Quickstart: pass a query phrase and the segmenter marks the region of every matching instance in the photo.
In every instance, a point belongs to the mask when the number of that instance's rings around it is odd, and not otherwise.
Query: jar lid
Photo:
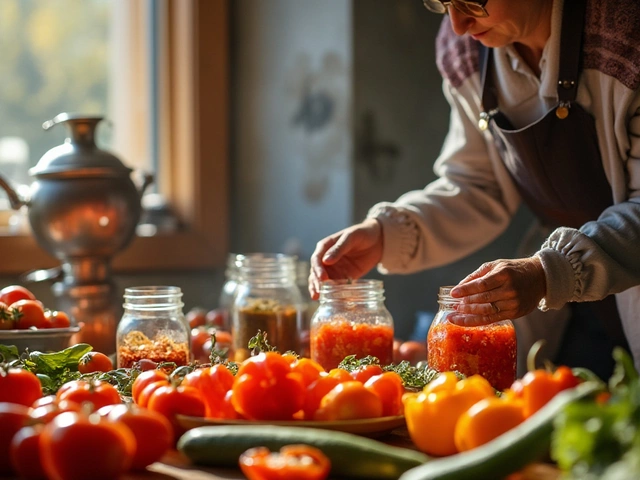
[[[65,124],[68,128],[69,134],[64,143],[52,148],[43,155],[35,167],[29,170],[30,175],[38,177],[49,177],[53,176],[68,177],[81,177],[88,176],[93,177],[128,176],[133,169],[127,167],[114,155],[105,150],[98,148],[95,142],[95,133],[98,123],[103,120],[103,116],[96,116],[79,114],[61,113],[52,119],[43,123],[43,127],[46,131],[58,124]]]

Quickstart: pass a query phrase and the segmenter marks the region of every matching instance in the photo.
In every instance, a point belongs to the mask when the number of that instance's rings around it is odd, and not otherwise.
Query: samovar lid
[[[104,116],[67,113],[61,113],[52,119],[43,123],[43,128],[47,130],[58,124],[65,124],[68,128],[69,134],[64,143],[49,150],[42,156],[37,165],[29,170],[30,175],[38,177],[50,177],[54,176],[69,177],[97,177],[128,176],[132,170],[124,165],[116,156],[105,150],[98,148],[95,141],[95,133],[98,123],[104,119]]]

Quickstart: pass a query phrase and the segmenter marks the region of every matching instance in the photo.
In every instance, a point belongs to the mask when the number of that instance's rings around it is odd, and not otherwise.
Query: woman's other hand
[[[462,280],[451,292],[452,296],[461,300],[457,307],[457,313],[450,315],[449,319],[454,323],[468,326],[489,324],[501,320],[518,318],[529,313],[535,309],[546,293],[546,279],[540,259],[535,257],[507,260],[502,259],[486,263]]]
[[[318,242],[310,260],[311,268],[309,280],[309,291],[312,298],[317,300],[319,293],[320,283],[325,280],[332,279],[357,279],[367,273],[379,263],[382,257],[383,247],[382,227],[376,219],[368,219],[361,223],[354,225],[329,236]]]

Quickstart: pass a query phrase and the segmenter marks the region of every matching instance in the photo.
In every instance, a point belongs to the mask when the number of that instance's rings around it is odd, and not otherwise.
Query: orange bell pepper
[[[518,425],[525,420],[522,401],[518,399],[511,399],[504,396],[500,398],[494,397],[483,399],[472,406],[460,416],[455,428],[454,437],[456,448],[461,452],[473,449],[490,441]]]
[[[435,456],[444,456],[458,453],[454,438],[456,424],[461,415],[476,403],[485,398],[495,397],[495,392],[487,380],[479,375],[474,375],[460,381],[453,372],[445,372],[439,374],[434,380],[425,386],[422,392],[405,394],[403,400],[408,431],[413,442],[422,452]]]

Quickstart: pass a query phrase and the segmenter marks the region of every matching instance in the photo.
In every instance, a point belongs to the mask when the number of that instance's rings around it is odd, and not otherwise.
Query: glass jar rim
[[[169,296],[182,296],[183,294],[180,288],[175,286],[138,286],[136,287],[129,287],[125,288],[124,298],[139,298],[143,297],[148,298],[157,298]]]
[[[380,302],[384,301],[384,290],[382,280],[366,279],[357,279],[355,280],[343,279],[337,280],[328,280],[321,282],[319,290],[319,299],[321,304],[325,302],[338,302],[357,303]]]

